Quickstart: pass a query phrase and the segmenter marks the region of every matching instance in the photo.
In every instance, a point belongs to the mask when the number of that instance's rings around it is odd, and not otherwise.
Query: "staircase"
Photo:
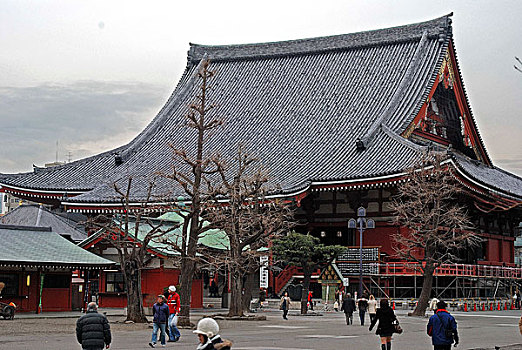
[[[279,297],[296,278],[303,278],[303,273],[302,268],[295,266],[288,266],[275,278],[275,282],[274,291]],[[312,278],[319,276],[321,272],[319,268],[312,273]]]

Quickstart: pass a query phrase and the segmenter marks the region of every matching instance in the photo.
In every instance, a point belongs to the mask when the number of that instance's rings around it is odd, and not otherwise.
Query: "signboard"
[[[358,262],[335,262],[340,272],[344,276],[359,275],[360,271]],[[376,263],[363,263],[362,268],[362,273],[365,275],[379,275],[379,265]]]
[[[360,252],[360,248],[349,248],[344,251],[337,256],[337,261],[359,261]],[[379,260],[379,247],[374,247],[370,248],[362,248],[362,261],[370,261],[375,262]]]
[[[349,278],[343,278],[343,285],[344,287],[348,287],[349,285]]]
[[[264,255],[266,256],[260,256],[260,288],[268,288],[269,284],[268,262],[268,256]]]

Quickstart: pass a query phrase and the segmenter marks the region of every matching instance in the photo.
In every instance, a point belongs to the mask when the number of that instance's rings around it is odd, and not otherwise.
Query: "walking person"
[[[112,340],[109,322],[105,316],[105,315],[97,313],[98,305],[94,302],[90,302],[87,306],[86,314],[79,318],[76,324],[76,334],[78,342],[82,345],[82,349],[95,350],[100,350],[104,348],[109,349]]]
[[[372,322],[375,317],[377,308],[377,301],[373,295],[371,295],[369,296],[368,305],[368,311],[370,319],[370,322]]]
[[[364,294],[363,293],[362,298],[359,299],[357,303],[357,307],[359,311],[360,322],[361,326],[364,326],[365,316],[366,313],[368,308],[368,300],[366,294]]]
[[[344,311],[346,319],[346,324],[348,325],[353,324],[353,312],[354,312],[356,308],[355,301],[351,298],[351,294],[347,293],[341,307],[341,311]]]
[[[172,284],[168,289],[168,295],[166,296],[167,300],[167,304],[169,309],[168,330],[169,342],[177,342],[179,339],[181,334],[177,326],[178,319],[178,315],[180,311],[180,296],[176,291],[176,287]]]
[[[380,308],[376,310],[376,314],[370,325],[369,330],[371,331],[378,321],[378,326],[376,332],[376,334],[380,336],[381,344],[381,350],[391,350],[392,335],[395,331],[395,326],[394,324],[397,320],[396,316],[391,308],[387,299],[380,299]]]
[[[169,306],[165,302],[165,295],[158,295],[157,301],[153,306],[153,328],[151,340],[149,346],[153,348],[157,345],[157,335],[159,329],[160,331],[160,340],[162,347],[166,347],[166,328],[169,318]]]
[[[310,310],[314,311],[313,306],[314,308],[313,301],[313,291],[309,290],[308,297],[308,301],[307,299],[309,306]]]
[[[288,295],[288,292],[285,292],[280,302],[280,308],[283,312],[283,319],[288,320],[288,318],[287,317],[290,305],[290,299]]]
[[[434,315],[431,316],[427,325],[427,334],[432,337],[432,343],[434,347],[434,350],[450,350],[454,342],[456,346],[459,342],[459,338],[457,328],[457,324],[454,317],[446,310],[447,304],[443,301],[439,301],[437,304],[437,309]]]
[[[520,290],[517,290],[515,296],[516,294],[517,299],[516,300],[516,308],[519,309],[521,308],[521,295],[519,291]]]
[[[437,308],[438,310],[437,303],[440,301],[436,298],[434,298],[430,301],[429,306],[429,307],[433,312],[435,315]]]

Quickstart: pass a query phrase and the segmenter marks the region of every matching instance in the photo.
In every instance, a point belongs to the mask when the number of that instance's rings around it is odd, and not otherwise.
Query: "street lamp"
[[[362,206],[357,209],[357,216],[358,216],[357,220],[352,218],[348,222],[348,228],[356,229],[357,227],[359,228],[360,238],[359,261],[359,290],[358,288],[359,297],[361,296],[363,291],[362,276],[362,261],[363,239],[363,232],[367,229],[371,229],[375,228],[375,221],[372,219],[366,219],[366,209]]]

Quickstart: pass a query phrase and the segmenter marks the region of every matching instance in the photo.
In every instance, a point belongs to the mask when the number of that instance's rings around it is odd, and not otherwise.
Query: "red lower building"
[[[54,232],[50,228],[0,225],[0,287],[0,302],[7,303],[14,302],[17,307],[17,312],[37,312],[83,310],[88,300],[85,293],[88,287],[86,280],[80,277],[90,274],[96,274],[100,270],[112,268],[113,262],[86,251]]]

